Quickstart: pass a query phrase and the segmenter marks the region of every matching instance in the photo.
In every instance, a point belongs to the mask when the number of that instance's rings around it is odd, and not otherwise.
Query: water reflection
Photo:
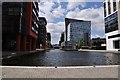
[[[90,66],[97,65],[112,65],[119,64],[119,56],[118,54],[106,53],[102,53],[90,52],[86,52],[70,51],[64,51],[57,49],[53,50],[52,50],[44,52],[29,54],[23,56],[15,57],[8,59],[3,59],[3,65],[7,65],[22,66],[87,66],[92,65]]]

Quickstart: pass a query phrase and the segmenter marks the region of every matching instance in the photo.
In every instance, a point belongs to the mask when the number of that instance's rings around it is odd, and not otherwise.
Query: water
[[[10,59],[3,59],[2,64],[3,62],[3,65],[19,66],[87,66],[102,65],[118,65],[120,63],[119,60],[119,56],[118,54],[106,53],[91,52],[87,52],[71,51],[64,51],[57,49],[53,50],[51,50],[44,52],[34,53],[21,56],[9,58]]]

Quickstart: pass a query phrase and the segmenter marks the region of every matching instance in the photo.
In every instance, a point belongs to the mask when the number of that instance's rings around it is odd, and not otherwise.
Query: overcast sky
[[[43,2],[39,3],[39,10],[40,8],[39,15],[41,17],[45,17],[47,20],[47,32],[50,32],[52,37],[52,44],[58,44],[60,39],[60,35],[65,29],[65,18],[70,18],[82,20],[90,20],[92,24],[91,29],[91,37],[104,37],[105,32],[104,31],[104,17],[103,10],[104,10],[103,6],[103,2],[53,2],[45,1],[47,2]]]

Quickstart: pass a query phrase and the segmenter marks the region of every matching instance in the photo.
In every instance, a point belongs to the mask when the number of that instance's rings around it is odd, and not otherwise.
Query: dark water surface
[[[51,50],[44,52],[35,53],[23,55],[23,56],[14,57],[7,59],[3,59],[2,62],[3,65],[20,66],[86,66],[101,65],[118,65],[120,63],[119,60],[120,56],[119,58],[120,55],[111,53],[106,53],[90,52],[86,52],[70,51],[64,51],[57,49],[53,50]]]

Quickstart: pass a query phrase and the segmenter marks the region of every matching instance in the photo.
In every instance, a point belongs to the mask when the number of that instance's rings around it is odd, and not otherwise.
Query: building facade
[[[47,33],[47,38],[46,45],[47,43],[47,48],[51,48],[51,33]]]
[[[83,43],[82,47],[83,46],[87,46],[90,45],[91,39],[91,21],[78,20],[76,19],[65,18],[65,27],[64,38],[64,42],[61,43],[61,45],[62,49],[67,50],[77,50],[78,49],[79,41],[82,41]]]
[[[120,1],[118,0],[105,0],[104,3],[104,14],[105,20],[104,18],[105,22],[105,30],[106,42],[106,46],[107,50],[119,51],[120,49]]]
[[[37,25],[38,19],[38,13],[39,9],[38,6],[38,2],[3,2],[2,5],[2,50],[9,50],[7,51],[11,50],[14,51],[14,50],[19,51],[27,51],[34,50],[36,49],[36,45],[38,32],[38,23]]]
[[[64,33],[65,32],[61,33],[60,41],[59,42],[59,46],[61,46],[61,43],[64,42]]]
[[[72,41],[77,43],[78,42],[81,40],[84,42],[84,46],[86,46],[90,45],[90,41],[91,37],[90,38],[91,34],[91,21],[76,20],[76,19],[65,18],[65,23],[66,27],[65,32],[66,33],[65,36],[65,41]]]
[[[39,24],[38,33],[38,37],[37,44],[37,48],[39,48],[46,49],[47,33],[46,28],[47,23],[46,19],[43,17],[39,17],[39,21],[38,26]]]

